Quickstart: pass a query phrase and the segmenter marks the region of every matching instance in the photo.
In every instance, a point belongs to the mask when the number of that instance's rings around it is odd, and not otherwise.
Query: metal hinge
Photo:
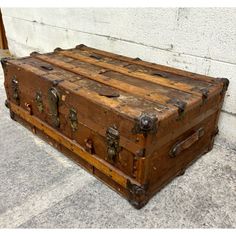
[[[171,99],[167,102],[177,107],[178,108],[178,112],[179,116],[180,116],[182,117],[184,113],[186,106],[186,102],[184,102],[176,98],[172,98],[174,99]]]
[[[120,138],[119,131],[118,131],[116,126],[114,125],[110,127],[109,127],[106,132],[107,148],[107,160],[114,162],[120,151],[120,147],[119,144]]]
[[[51,114],[50,114],[52,118],[52,123],[54,127],[59,127],[60,123],[59,116],[58,108],[59,100],[59,95],[57,89],[54,87],[53,87],[49,89],[48,93],[49,103]]]
[[[157,120],[158,120],[156,116],[155,115],[143,113],[139,117],[135,119],[135,123],[136,122],[132,130],[132,133],[135,134],[145,134],[149,133],[154,134],[157,132]]]
[[[78,125],[77,112],[75,109],[71,108],[69,112],[69,118],[71,127],[73,131],[76,131],[78,129]]]
[[[18,79],[17,81],[15,74],[12,79],[12,86],[13,94],[13,98],[16,102],[19,106],[20,101],[19,90],[19,84]]]

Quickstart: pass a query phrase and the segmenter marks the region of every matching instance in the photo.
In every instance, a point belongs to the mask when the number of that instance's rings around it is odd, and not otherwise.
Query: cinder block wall
[[[14,9],[2,9],[2,13],[10,51],[17,56],[24,56],[33,51],[46,52],[51,51],[56,47],[69,48],[82,43],[90,46],[133,57],[139,57],[146,60],[194,72],[217,77],[227,77],[230,81],[230,85],[226,97],[220,120],[220,137],[225,138],[236,146],[236,9],[231,8],[165,8],[107,9],[96,8],[78,9]]]

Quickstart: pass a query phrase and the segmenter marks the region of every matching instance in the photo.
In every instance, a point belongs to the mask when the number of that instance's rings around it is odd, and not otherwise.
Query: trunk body
[[[58,48],[52,53],[44,54],[32,53],[30,57],[15,59],[3,59],[2,63],[5,76],[5,86],[7,97],[6,103],[10,110],[11,117],[29,128],[36,134],[70,157],[130,201],[137,208],[144,206],[150,198],[163,186],[176,176],[184,171],[192,162],[212,148],[214,138],[217,132],[217,124],[224,97],[228,84],[228,80],[204,76],[159,65],[142,61],[138,58],[134,59],[80,45],[73,49],[63,50]]]

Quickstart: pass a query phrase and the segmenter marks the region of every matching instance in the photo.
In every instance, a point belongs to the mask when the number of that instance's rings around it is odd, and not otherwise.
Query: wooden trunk
[[[131,58],[91,48],[84,45],[80,45],[73,49],[63,50],[57,47],[53,53],[42,54],[32,53],[30,57],[15,59],[6,58],[2,60],[5,77],[5,86],[7,97],[6,105],[10,108],[11,117],[24,125],[71,158],[87,170],[130,201],[133,206],[137,208],[144,206],[151,197],[174,177],[182,173],[192,162],[212,148],[214,138],[218,131],[217,124],[225,93],[229,82],[223,78],[213,78],[142,61],[138,58]]]

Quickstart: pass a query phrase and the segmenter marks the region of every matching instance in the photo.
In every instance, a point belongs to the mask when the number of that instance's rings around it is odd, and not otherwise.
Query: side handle
[[[180,142],[179,142],[172,147],[169,153],[170,157],[175,157],[181,153],[183,151],[189,148],[190,147],[200,139],[204,134],[204,130],[203,128],[199,128],[198,130],[186,139]]]

